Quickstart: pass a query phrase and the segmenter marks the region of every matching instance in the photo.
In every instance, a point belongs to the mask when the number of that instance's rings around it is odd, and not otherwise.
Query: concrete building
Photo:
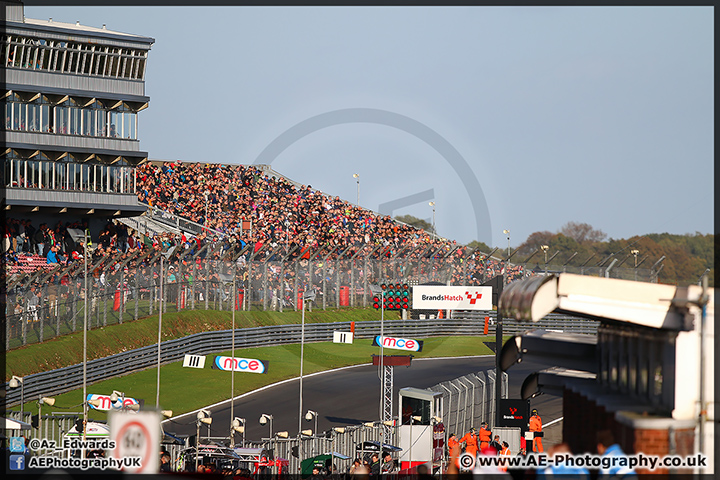
[[[26,18],[22,2],[3,0],[3,10],[0,58],[3,63],[3,106],[4,114],[2,179],[6,194],[4,208],[6,216],[27,218],[53,224],[63,220],[87,219],[92,227],[109,219],[139,215],[146,207],[138,203],[135,188],[135,166],[147,161],[148,153],[140,150],[139,117],[150,101],[144,92],[148,53],[155,39],[109,30],[104,26],[98,27]]]
[[[709,468],[660,468],[648,473],[690,473],[713,474],[715,457],[715,384],[714,289],[696,285],[684,287],[578,275],[560,274],[520,280],[507,286],[500,299],[500,309],[505,317],[536,322],[552,311],[593,319],[600,322],[597,337],[572,335],[534,330],[506,341],[501,354],[501,369],[506,370],[525,359],[545,363],[550,368],[531,374],[524,383],[522,397],[527,400],[545,392],[554,391],[563,395],[563,441],[567,442],[575,453],[596,453],[596,435],[601,430],[610,430],[624,452],[663,456],[671,455],[690,456],[700,454],[706,457]]]

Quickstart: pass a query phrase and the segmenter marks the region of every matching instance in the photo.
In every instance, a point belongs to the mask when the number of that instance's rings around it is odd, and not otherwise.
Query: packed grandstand
[[[91,313],[100,321],[97,305],[103,305],[102,298],[112,299],[117,289],[126,287],[131,300],[155,298],[160,283],[159,252],[165,252],[166,268],[163,282],[174,286],[167,289],[166,300],[193,302],[227,302],[227,289],[221,288],[223,272],[236,265],[243,292],[247,292],[245,307],[255,305],[260,309],[294,307],[297,290],[315,290],[332,304],[344,305],[337,300],[342,286],[352,288],[353,295],[365,293],[368,281],[438,281],[443,283],[478,285],[501,273],[503,263],[479,252],[313,189],[310,185],[298,185],[282,176],[269,175],[256,166],[174,162],[147,163],[137,168],[137,195],[140,202],[203,227],[200,231],[143,231],[129,227],[121,219],[109,221],[98,234],[88,237],[89,295],[93,300]],[[85,222],[81,220],[35,225],[27,218],[8,218],[3,247],[8,287],[7,312],[12,326],[9,338],[19,338],[22,318],[31,321],[76,318],[81,307],[70,307],[76,300],[84,298],[83,264]],[[507,282],[526,274],[522,266],[507,265],[505,268]],[[151,314],[154,307],[144,304],[134,315]],[[116,317],[127,307],[115,305]],[[263,264],[264,268],[253,268],[250,263]]]

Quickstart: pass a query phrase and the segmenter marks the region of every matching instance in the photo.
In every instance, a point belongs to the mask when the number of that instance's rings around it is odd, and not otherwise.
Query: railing
[[[496,377],[494,369],[470,374],[437,384],[428,390],[443,393],[443,412],[441,416],[447,432],[468,432],[472,426],[479,426],[484,420],[492,427],[495,423],[496,413],[495,409],[496,403],[496,387],[495,383]],[[508,398],[508,375],[504,371],[501,376],[501,398]]]
[[[340,431],[333,429],[323,432],[315,432],[310,436],[300,435],[286,439],[280,438],[266,438],[259,441],[236,441],[236,447],[263,448],[271,451],[275,458],[283,458],[289,461],[288,472],[299,472],[300,459],[292,454],[293,450],[299,447],[299,452],[304,459],[331,452],[339,453],[350,459],[335,458],[333,464],[338,468],[338,473],[344,473],[354,458],[359,457],[357,446],[367,441],[379,442],[394,445],[400,444],[396,425],[389,427],[377,421],[341,427]],[[464,432],[474,425],[479,425],[483,420],[493,424],[495,399],[495,376],[493,370],[486,370],[443,382],[427,390],[443,393],[443,411],[439,412],[445,427],[445,432]],[[30,436],[60,442],[62,438],[72,427],[81,414],[56,415],[44,414],[40,429],[34,428]],[[229,437],[205,438],[201,436],[198,442],[208,441],[229,445]],[[501,395],[506,399],[508,394],[508,376],[504,372],[501,382]],[[173,459],[177,459],[182,446],[170,445],[170,452]],[[367,452],[363,458],[369,461],[371,455]],[[417,429],[430,427],[425,425],[418,425]]]
[[[483,336],[484,323],[473,321],[460,321],[456,319],[426,319],[422,320],[384,320],[384,335],[408,336],[419,338],[442,336]],[[87,382],[92,383],[150,368],[157,365],[157,344],[87,362]],[[161,365],[181,360],[186,354],[204,355],[229,350],[232,344],[232,330],[197,333],[180,339],[166,341],[161,344]],[[25,376],[24,391],[26,398],[32,398],[41,394],[47,396],[60,394],[79,388],[82,384],[82,364],[71,366]],[[263,346],[294,344],[299,343],[301,338],[301,324],[235,329],[235,349]],[[510,335],[537,328],[561,330],[575,333],[596,334],[599,322],[552,314],[538,323],[524,324],[508,320],[503,320],[503,333]],[[332,342],[334,331],[350,331],[350,322],[305,324],[305,342]],[[355,322],[355,338],[365,339],[380,334],[380,321]],[[5,385],[7,406],[18,404],[20,400],[20,392]],[[494,334],[494,327],[489,329],[488,335]]]
[[[436,252],[422,247],[407,250],[401,249],[393,255],[376,257],[378,247],[360,246],[355,253],[326,251],[300,255],[298,249],[288,251],[283,248],[253,250],[248,246],[218,241],[208,243],[198,251],[195,247],[180,246],[162,254],[164,260],[162,273],[160,262],[161,252],[150,248],[131,253],[95,258],[88,261],[87,289],[83,262],[40,268],[35,272],[8,266],[5,333],[6,350],[46,340],[82,329],[87,309],[88,328],[99,328],[156,314],[161,304],[164,312],[176,312],[184,310],[230,310],[234,296],[240,310],[283,311],[287,309],[297,310],[300,292],[313,291],[317,294],[314,308],[368,307],[372,305],[371,285],[390,282],[459,284],[479,285],[501,274],[502,264],[483,255],[455,256],[440,249]],[[510,265],[503,277],[507,282],[537,274],[521,265]],[[454,312],[454,318],[469,318],[470,312]],[[629,272],[615,268],[611,273],[615,276]],[[237,288],[233,296],[233,277]]]
[[[145,214],[148,218],[183,232],[186,232],[198,235],[204,232],[210,233],[221,237],[225,237],[225,233],[208,227],[172,213],[158,208],[148,204],[148,209]]]

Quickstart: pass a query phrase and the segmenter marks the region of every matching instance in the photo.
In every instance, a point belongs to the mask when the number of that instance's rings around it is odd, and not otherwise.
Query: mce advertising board
[[[412,308],[419,310],[492,310],[492,287],[488,286],[456,286],[426,285],[424,286],[413,286],[412,303]]]

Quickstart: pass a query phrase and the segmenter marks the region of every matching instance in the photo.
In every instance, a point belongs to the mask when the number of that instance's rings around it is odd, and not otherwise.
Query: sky
[[[433,220],[439,235],[464,243],[477,239],[493,246],[519,246],[534,231],[558,232],[569,221],[589,224],[616,239],[651,233],[714,233],[714,27],[712,7],[182,7],[81,7],[25,6],[25,17],[75,23],[155,38],[148,60],[145,89],[151,104],[139,114],[140,149],[154,159],[237,164],[270,163],[275,170],[296,181],[376,211]]]

